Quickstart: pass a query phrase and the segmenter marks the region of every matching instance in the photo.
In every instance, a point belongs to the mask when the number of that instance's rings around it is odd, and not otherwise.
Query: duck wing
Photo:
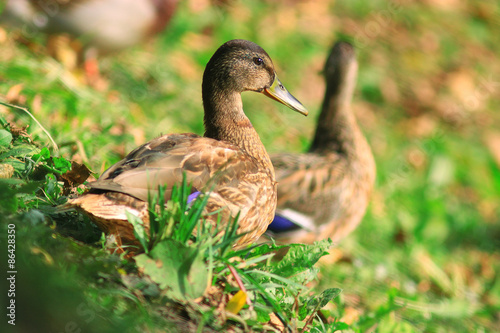
[[[123,193],[144,201],[148,201],[148,193],[156,193],[159,185],[167,185],[166,198],[168,201],[173,185],[183,182],[183,173],[186,173],[187,182],[193,186],[194,190],[203,192],[225,188],[239,188],[238,179],[243,179],[259,171],[256,161],[237,147],[231,144],[192,134],[169,134],[157,138],[135,149],[122,160],[105,171],[97,181],[89,184],[92,189]],[[218,188],[213,188],[216,183]]]
[[[271,155],[272,162],[275,167],[276,177],[278,184],[278,213],[300,227],[311,230],[321,224],[329,222],[332,215],[336,215],[334,210],[340,210],[337,204],[342,199],[344,182],[348,170],[346,160],[339,155],[334,153],[326,155],[321,155],[313,153],[297,154],[284,154]]]
[[[331,191],[340,184],[341,179],[345,176],[346,165],[345,160],[336,154],[329,154],[325,156],[312,153],[307,153],[303,154],[277,154],[270,157],[275,168],[276,176],[278,183],[278,203],[280,206],[288,203],[308,201]]]
[[[188,183],[192,185],[192,199],[200,193],[210,193],[205,210],[207,219],[217,223],[226,223],[229,219],[240,214],[238,233],[246,233],[237,244],[246,244],[258,238],[272,220],[276,206],[276,184],[272,171],[265,167],[254,158],[236,146],[225,142],[190,134],[171,134],[159,137],[135,149],[122,160],[105,171],[98,180],[89,184],[91,189],[88,193],[68,201],[65,208],[76,208],[81,210],[91,218],[104,232],[118,234],[123,242],[134,243],[135,238],[132,226],[127,220],[127,211],[141,218],[145,223],[145,227],[149,230],[149,224],[147,207],[148,193],[156,194],[159,185],[166,185],[165,202],[170,199],[173,185],[182,183],[184,173]]]

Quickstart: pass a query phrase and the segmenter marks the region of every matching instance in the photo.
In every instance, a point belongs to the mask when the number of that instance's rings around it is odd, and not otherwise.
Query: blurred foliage
[[[358,51],[359,77],[353,108],[374,152],[378,166],[377,185],[369,211],[359,229],[321,259],[317,290],[339,286],[344,292],[319,313],[331,321],[322,330],[397,332],[481,332],[500,330],[500,285],[498,275],[500,268],[500,112],[500,79],[499,6],[497,1],[352,1],[183,1],[171,25],[163,34],[133,49],[101,59],[100,66],[103,82],[96,89],[81,83],[81,73],[70,73],[59,63],[45,54],[45,36],[40,35],[28,44],[21,34],[0,27],[0,96],[4,101],[29,108],[61,148],[39,156],[44,176],[24,175],[32,158],[51,143],[35,121],[19,110],[0,106],[4,129],[0,128],[0,164],[17,145],[26,152],[13,155],[14,183],[2,184],[1,196],[13,202],[2,206],[19,225],[19,267],[30,267],[30,273],[22,274],[28,293],[41,297],[31,304],[52,304],[54,308],[36,307],[42,319],[61,310],[56,327],[61,331],[72,315],[77,326],[95,331],[82,315],[73,316],[81,300],[98,316],[90,324],[106,327],[168,327],[169,316],[121,284],[110,284],[128,265],[100,250],[75,242],[47,226],[62,225],[47,218],[47,210],[36,198],[45,198],[47,205],[61,201],[61,184],[54,158],[86,163],[96,176],[135,147],[161,133],[178,132],[203,133],[201,94],[201,79],[204,66],[216,48],[228,39],[245,38],[260,44],[271,55],[282,83],[311,111],[311,119],[298,121],[298,115],[257,94],[243,93],[245,109],[269,151],[302,151],[308,147],[325,86],[319,74],[330,46],[339,37],[353,42]],[[77,239],[89,234],[96,240],[96,230],[80,217],[81,231],[70,234]],[[24,129],[31,138],[10,139],[6,123]],[[68,299],[51,299],[59,287],[68,295]],[[30,186],[39,188],[35,199]]]

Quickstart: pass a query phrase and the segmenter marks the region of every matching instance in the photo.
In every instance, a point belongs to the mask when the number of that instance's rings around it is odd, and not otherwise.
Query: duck
[[[149,224],[147,204],[149,194],[157,194],[159,185],[166,185],[165,204],[169,200],[173,186],[182,182],[184,176],[192,188],[191,201],[200,194],[209,195],[204,215],[207,220],[215,224],[219,216],[213,212],[219,212],[222,224],[239,215],[237,233],[242,235],[234,245],[235,249],[244,247],[258,239],[266,230],[275,213],[277,198],[277,185],[273,166],[269,156],[256,131],[243,110],[241,93],[247,91],[259,92],[304,115],[308,114],[307,110],[285,87],[278,78],[272,60],[263,48],[250,41],[237,39],[226,42],[220,46],[208,62],[203,75],[202,88],[205,134],[201,136],[192,133],[168,134],[156,138],[133,150],[123,159],[109,168],[94,182],[89,183],[90,191],[68,201],[65,208],[72,207],[84,213],[105,233],[114,235],[123,244],[136,244],[132,224],[127,221],[126,210],[137,216],[144,222],[145,229],[149,231]]]
[[[10,26],[20,29],[22,36],[29,39],[40,33],[49,34],[49,49],[57,59],[57,54],[62,52],[51,46],[58,44],[53,37],[63,34],[69,35],[72,39],[76,39],[81,43],[77,48],[82,65],[89,71],[96,71],[97,56],[122,50],[135,45],[164,30],[176,11],[178,0],[36,0],[7,0],[0,21]]]
[[[311,243],[318,240],[330,238],[334,243],[342,240],[359,225],[365,213],[375,181],[376,167],[371,149],[357,122],[352,110],[351,103],[356,82],[358,66],[355,49],[349,42],[339,41],[332,48],[324,66],[324,76],[326,83],[326,89],[314,136],[308,152],[302,154],[282,153],[271,155],[271,159],[275,168],[278,185],[278,207],[273,222],[269,225],[266,235],[282,243]]]

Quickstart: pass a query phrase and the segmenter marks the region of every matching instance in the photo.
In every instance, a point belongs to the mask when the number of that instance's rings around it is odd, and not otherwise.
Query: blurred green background
[[[103,81],[99,88],[90,88],[44,52],[44,35],[35,36],[35,46],[19,42],[19,34],[0,27],[0,97],[8,102],[29,107],[34,116],[46,127],[60,147],[62,156],[85,163],[98,175],[138,145],[162,133],[179,132],[203,133],[201,83],[204,66],[215,50],[225,41],[236,38],[249,39],[262,46],[272,58],[281,81],[311,112],[307,119],[257,94],[243,93],[244,108],[269,152],[304,151],[309,145],[324,92],[324,83],[320,74],[326,56],[334,42],[340,39],[352,42],[358,51],[359,75],[353,106],[357,118],[372,147],[377,164],[377,182],[370,207],[360,227],[322,260],[318,288],[339,287],[344,290],[340,298],[327,306],[342,321],[369,332],[492,332],[500,330],[500,253],[500,112],[500,5],[497,0],[481,1],[438,0],[410,1],[244,1],[189,0],[181,3],[169,27],[158,36],[129,50],[102,58],[99,62]],[[9,121],[29,126],[28,131],[39,145],[50,146],[48,139],[31,119],[14,110],[1,107],[0,114]],[[399,307],[383,319],[379,316],[391,301]]]

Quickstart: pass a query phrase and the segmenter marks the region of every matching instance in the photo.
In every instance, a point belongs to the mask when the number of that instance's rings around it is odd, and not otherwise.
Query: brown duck
[[[119,235],[124,243],[134,243],[133,229],[125,214],[126,209],[141,217],[148,230],[147,204],[148,192],[155,193],[159,185],[166,185],[170,191],[172,186],[181,182],[184,173],[196,192],[209,193],[206,214],[222,209],[222,222],[240,213],[238,233],[245,233],[236,246],[244,246],[253,242],[264,232],[273,218],[276,206],[277,186],[271,161],[257,133],[243,111],[241,95],[243,91],[260,92],[305,115],[307,111],[285,88],[278,79],[270,57],[260,46],[246,40],[233,40],[224,44],[217,50],[208,63],[203,76],[202,93],[204,109],[205,137],[192,134],[170,134],[159,137],[135,149],[122,160],[105,171],[97,181],[89,184],[91,189],[88,193],[69,201],[68,205],[80,209],[92,219],[104,232]],[[206,219],[217,220],[217,215],[210,215]],[[165,200],[170,199],[168,190]]]
[[[278,182],[278,207],[276,216],[266,233],[283,242],[311,242],[322,239],[330,238],[335,241],[341,240],[357,227],[364,215],[375,180],[375,162],[370,148],[357,123],[351,108],[351,102],[356,80],[358,64],[353,46],[346,42],[338,42],[334,46],[326,62],[324,70],[326,82],[326,90],[322,110],[319,116],[315,135],[309,151],[303,154],[278,154],[271,157],[275,169]]]
[[[80,38],[83,43],[104,52],[120,50],[138,43],[153,34],[162,31],[166,26],[175,11],[178,0],[7,0],[4,11],[1,16],[2,21],[14,26],[19,26],[28,37],[38,32],[53,34],[67,33],[76,38]]]
[[[137,44],[151,36],[162,31],[167,25],[176,10],[178,0],[7,0],[0,21],[21,29],[23,36],[29,38],[40,32],[50,35],[48,48],[54,57],[65,62],[68,67],[73,67],[80,64],[69,63],[62,54],[57,37],[61,34],[66,34],[80,41],[77,51],[82,48],[78,55],[89,75],[97,75],[96,56],[121,50]],[[70,44],[75,47],[75,42]]]

